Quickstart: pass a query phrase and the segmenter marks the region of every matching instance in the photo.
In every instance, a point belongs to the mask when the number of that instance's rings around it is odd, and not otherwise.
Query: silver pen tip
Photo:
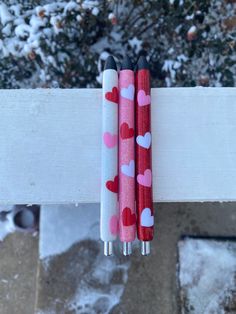
[[[141,254],[144,256],[150,255],[151,250],[151,246],[149,241],[141,241]]]
[[[128,256],[132,254],[132,243],[130,242],[123,242],[123,255]]]
[[[111,256],[113,253],[113,243],[110,241],[105,241],[104,244],[104,255],[107,256]]]

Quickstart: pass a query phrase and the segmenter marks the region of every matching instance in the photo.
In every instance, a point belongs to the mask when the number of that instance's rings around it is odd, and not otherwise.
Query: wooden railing
[[[100,160],[101,138],[101,89],[72,89],[68,90],[54,89],[28,90],[0,90],[0,203],[24,204],[29,203],[47,204],[78,203],[88,203],[99,202],[100,196]],[[153,88],[152,93],[153,175],[154,185],[154,201],[236,201],[236,88]]]

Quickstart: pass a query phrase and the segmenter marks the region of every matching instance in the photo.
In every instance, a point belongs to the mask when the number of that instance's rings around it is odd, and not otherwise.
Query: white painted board
[[[0,90],[0,203],[36,203],[43,204],[88,203],[99,202],[100,194],[100,161],[101,139],[101,89],[73,89],[67,90],[53,89]],[[236,201],[236,88],[154,88],[152,92],[152,113],[154,201]]]

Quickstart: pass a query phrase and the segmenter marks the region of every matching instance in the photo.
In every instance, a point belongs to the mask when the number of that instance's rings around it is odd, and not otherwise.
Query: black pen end
[[[147,61],[145,56],[141,55],[143,56],[140,56],[137,63],[136,70],[147,69],[149,70],[149,65]]]
[[[115,61],[113,57],[113,56],[110,55],[107,59],[105,63],[105,65],[104,70],[108,69],[112,69],[117,70],[116,62]]]
[[[126,55],[123,60],[122,64],[121,65],[121,70],[132,70],[133,72],[133,64],[129,57]]]

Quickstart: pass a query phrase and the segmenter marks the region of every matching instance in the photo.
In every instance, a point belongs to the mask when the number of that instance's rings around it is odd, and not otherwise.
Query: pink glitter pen
[[[119,214],[119,232],[120,240],[123,244],[123,255],[130,255],[132,252],[132,241],[134,241],[136,236],[136,222],[135,199],[135,159],[134,126],[134,93],[135,89],[134,84],[134,74],[132,62],[130,61],[129,57],[126,56],[123,61],[119,75]]]

